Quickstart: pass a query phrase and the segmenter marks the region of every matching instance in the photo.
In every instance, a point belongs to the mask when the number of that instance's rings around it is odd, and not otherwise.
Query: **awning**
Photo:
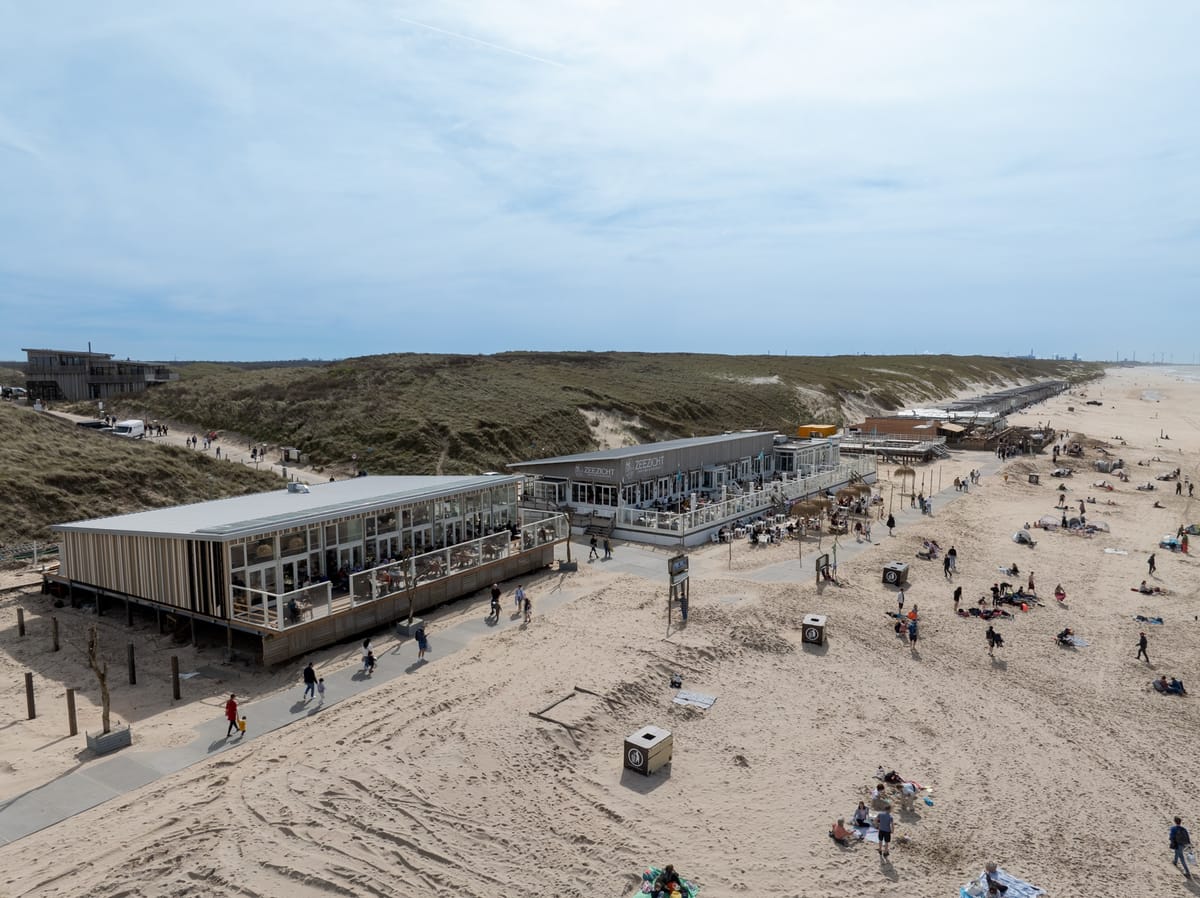
[[[967,429],[963,426],[951,423],[942,423],[937,426],[939,430],[950,433],[961,433]]]

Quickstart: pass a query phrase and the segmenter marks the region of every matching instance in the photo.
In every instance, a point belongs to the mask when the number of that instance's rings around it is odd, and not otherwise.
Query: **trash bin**
[[[886,584],[895,585],[901,585],[907,581],[909,566],[907,563],[894,561],[889,563],[884,566],[883,571],[882,582]]]
[[[819,646],[825,644],[826,615],[809,614],[803,618],[802,629],[802,642]]]
[[[625,739],[624,746],[624,767],[646,775],[651,775],[672,760],[673,740],[671,732],[655,726],[649,725],[639,729]]]
[[[1031,484],[1039,484],[1040,481],[1039,474],[1035,473],[1029,473],[1028,476],[1028,482]]]

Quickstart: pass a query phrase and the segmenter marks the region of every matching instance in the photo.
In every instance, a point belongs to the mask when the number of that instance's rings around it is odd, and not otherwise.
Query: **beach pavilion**
[[[521,475],[480,476],[367,476],[309,486],[293,483],[277,491],[57,525],[61,562],[58,574],[48,579],[48,586],[68,592],[73,601],[94,596],[99,611],[123,602],[189,618],[193,628],[223,628],[231,652],[236,642],[268,665],[408,617],[411,608],[415,612],[553,563],[554,545],[568,537],[566,515],[521,507]]]
[[[841,487],[853,480],[875,480],[875,460],[871,456],[844,462],[840,457],[837,438],[800,440],[778,435],[773,431],[743,431],[723,434],[688,438],[512,463],[508,467],[531,477],[524,491],[526,505],[546,510],[570,511],[573,529],[655,544],[694,546],[710,540],[724,525],[764,515],[782,513],[794,500]]]

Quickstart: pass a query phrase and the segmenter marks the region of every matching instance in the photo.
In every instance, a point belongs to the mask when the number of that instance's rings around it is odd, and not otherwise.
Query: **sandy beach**
[[[1200,611],[1192,556],[1158,548],[1159,539],[1200,518],[1200,501],[1155,478],[1177,468],[1190,483],[1200,474],[1200,369],[1125,368],[1010,419],[1065,430],[1088,446],[1070,478],[1054,479],[1050,454],[1000,461],[972,452],[918,470],[938,491],[931,518],[898,505],[895,537],[875,520],[872,546],[839,540],[839,586],[816,587],[811,569],[816,543],[753,549],[744,542],[693,551],[690,619],[666,632],[666,551],[618,544],[614,561],[534,580],[534,622],[488,632],[447,657],[437,654],[439,632],[488,613],[485,592],[432,614],[433,662],[240,745],[1,849],[0,894],[7,896],[412,896],[634,895],[646,866],[673,863],[711,898],[743,895],[950,898],[990,860],[1055,896],[1198,894],[1170,864],[1166,830],[1176,813],[1199,834],[1200,789],[1191,769],[1200,679]],[[0,681],[11,719],[0,731],[0,804],[93,760],[66,731],[61,691],[77,687],[81,730],[96,727],[95,688],[80,649],[89,617],[32,592],[1,596]],[[199,651],[114,615],[99,622],[115,680],[114,715],[136,723],[135,752],[178,744],[205,727],[222,736],[221,703],[229,691],[253,697],[300,688],[300,668],[265,672],[222,662],[219,650]],[[839,848],[826,832],[868,795],[880,765],[928,787],[930,802],[897,813],[896,844],[885,862],[869,843]],[[954,615],[951,594],[960,585],[968,608],[1003,578],[1023,585],[1032,571],[1041,603],[995,624],[1006,644],[989,658],[984,621]],[[647,723],[673,731],[674,763],[651,778],[622,769],[622,739]],[[881,582],[881,566],[894,559],[912,565],[905,606],[920,608],[920,638],[915,649],[894,634],[895,590]],[[1032,528],[1043,515],[1056,515],[1059,482],[1070,505],[1111,529],[1088,538]],[[947,581],[940,562],[915,558],[924,538],[957,548],[959,573]],[[809,612],[828,615],[830,640],[822,647],[802,645],[800,622]],[[690,689],[718,698],[708,711],[673,704],[672,672]],[[356,664],[355,647],[345,646],[313,657],[323,676]],[[1129,483],[1095,470],[1097,440],[1125,462]],[[172,653],[190,673],[181,702],[172,702],[167,674]],[[24,671],[34,671],[42,714],[25,721]],[[1189,684],[1191,697],[1160,696],[1150,680],[1164,674]],[[139,645],[139,685],[122,685],[126,643]],[[566,587],[580,596],[541,613],[539,601]],[[976,467],[985,471],[980,483],[959,494],[951,482]],[[64,650],[48,652],[48,617],[59,617]],[[551,714],[563,727],[529,715],[583,686]],[[1061,649],[1053,637],[1071,626],[1087,646]],[[1150,663],[1134,658],[1141,631],[1148,633]],[[30,636],[16,636],[16,607],[23,607]],[[1144,579],[1168,592],[1150,597],[1134,590]],[[1028,521],[1036,548],[1012,541]],[[890,467],[883,467],[880,488],[891,498]],[[1022,573],[1005,578],[998,569],[1016,562]]]

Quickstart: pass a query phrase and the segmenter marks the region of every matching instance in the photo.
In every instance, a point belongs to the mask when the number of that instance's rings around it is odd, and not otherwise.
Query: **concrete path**
[[[478,615],[446,628],[430,627],[431,652],[427,661],[417,662],[414,640],[405,638],[379,657],[375,676],[367,677],[355,666],[325,676],[327,691],[324,702],[303,701],[299,662],[295,688],[240,706],[249,723],[246,738],[224,737],[227,724],[222,718],[197,726],[195,739],[185,745],[169,749],[140,751],[134,745],[106,759],[95,761],[0,805],[0,845],[9,843],[175,772],[282,728],[315,717],[338,702],[403,676],[418,675],[428,665],[437,664],[489,632],[523,626],[522,615],[515,613],[508,594],[498,622],[486,621],[487,604],[481,604]],[[587,541],[576,539],[572,545],[572,559],[582,566],[597,565],[607,572],[635,575],[667,583],[666,558],[675,552],[666,548],[655,550],[626,543],[615,543],[613,557],[589,562]],[[781,561],[754,571],[733,572],[731,576],[763,582],[798,582],[814,576],[815,543],[805,543],[803,560]],[[584,588],[563,577],[554,585],[538,589],[534,605],[534,619],[584,595]],[[938,508],[961,494],[953,491],[953,476],[975,466],[984,473],[983,489],[1001,462],[980,455],[964,456],[949,477],[950,483],[934,496],[934,523]],[[870,545],[843,538],[839,543],[839,565],[861,553]],[[711,552],[692,573],[720,576],[721,555]],[[921,521],[920,511],[906,508],[895,510],[898,529]],[[879,524],[874,531],[887,540],[886,528]],[[831,541],[823,540],[822,551],[830,550]]]

